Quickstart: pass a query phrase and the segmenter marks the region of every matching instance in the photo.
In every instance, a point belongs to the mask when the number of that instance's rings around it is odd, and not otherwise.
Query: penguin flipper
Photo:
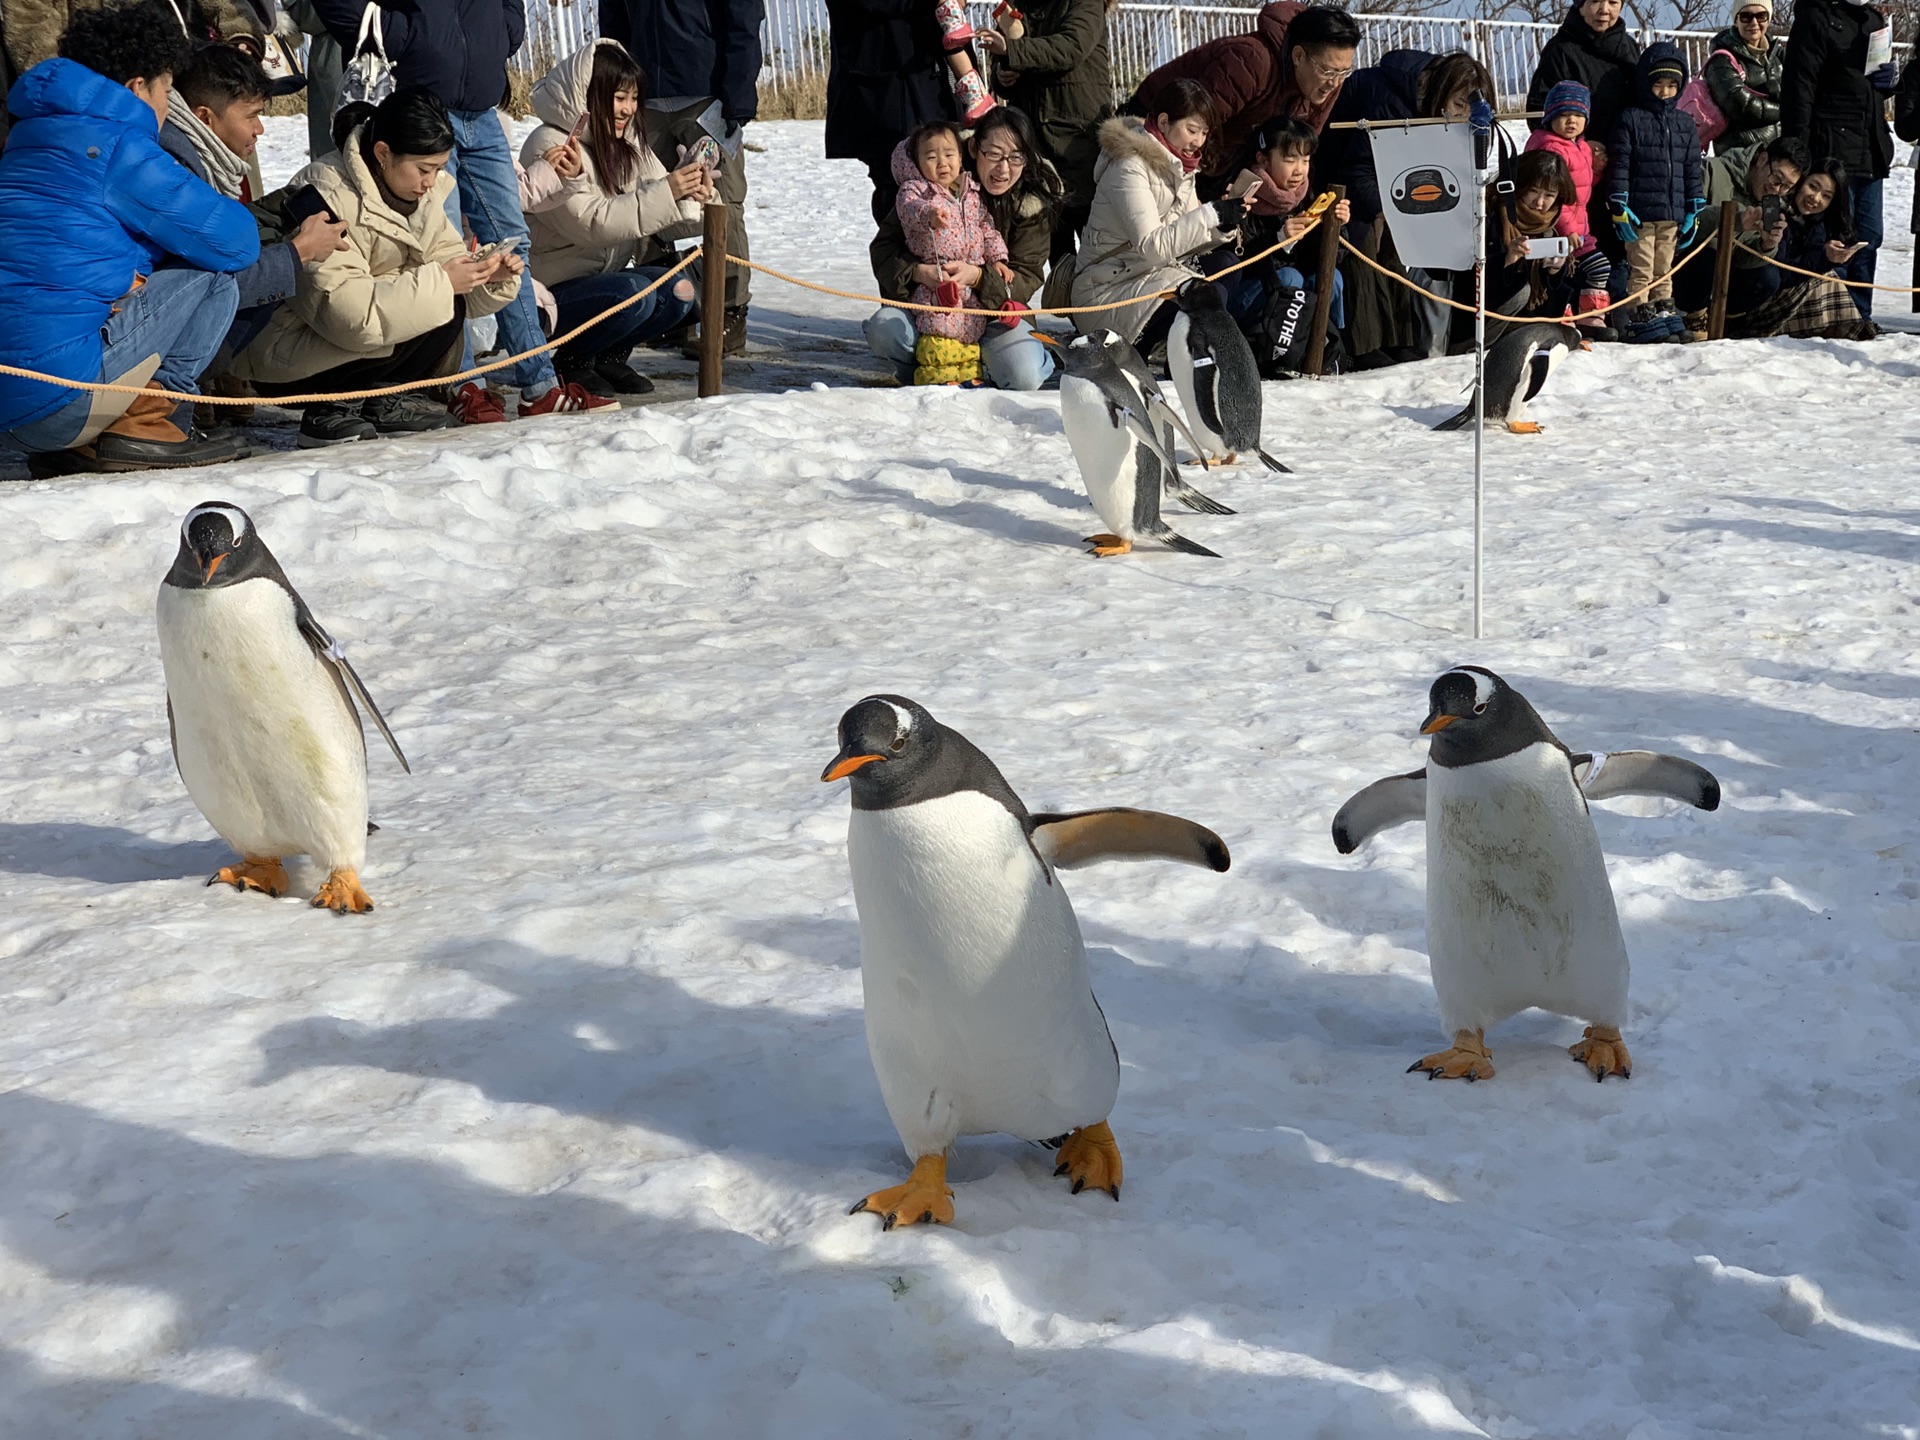
[[[1192,449],[1196,458],[1204,466],[1211,467],[1206,451],[1178,410],[1166,401],[1157,386],[1145,396],[1149,414],[1177,428]],[[1170,453],[1172,448],[1170,444],[1166,447]]]
[[[1260,459],[1269,469],[1279,473],[1293,473],[1289,467],[1273,457],[1262,448],[1257,448],[1256,452]]]
[[[1589,800],[1603,800],[1623,795],[1646,795],[1677,800],[1707,812],[1718,809],[1722,791],[1716,777],[1703,767],[1683,758],[1647,751],[1610,752],[1570,756],[1575,779]]]
[[[1352,853],[1381,831],[1425,818],[1427,802],[1427,775],[1424,767],[1415,771],[1378,780],[1349,798],[1336,814],[1332,826],[1332,835],[1337,851],[1344,855]]]
[[[1145,534],[1174,550],[1184,553],[1214,558],[1221,558],[1217,552],[1185,538],[1176,533],[1162,521],[1155,520],[1149,524],[1140,527]]]
[[[1084,812],[1035,814],[1028,817],[1029,834],[1034,847],[1056,869],[1073,869],[1108,860],[1168,859],[1225,873],[1231,864],[1228,848],[1215,832],[1188,820],[1160,812],[1118,807]]]
[[[1202,513],[1230,515],[1237,512],[1197,490],[1172,471],[1166,471],[1164,478],[1164,490],[1166,494],[1180,501],[1190,509]]]
[[[355,700],[364,707],[405,772],[411,775],[411,768],[387,722],[343,650],[303,604],[299,606],[298,624],[302,634],[317,657],[332,670],[351,709]]]

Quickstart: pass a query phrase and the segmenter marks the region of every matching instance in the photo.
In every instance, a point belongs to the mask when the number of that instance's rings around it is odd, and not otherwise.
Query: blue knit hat
[[[1544,119],[1548,124],[1560,114],[1573,113],[1589,119],[1591,111],[1590,93],[1587,87],[1575,81],[1562,81],[1553,85],[1547,93],[1544,104]]]

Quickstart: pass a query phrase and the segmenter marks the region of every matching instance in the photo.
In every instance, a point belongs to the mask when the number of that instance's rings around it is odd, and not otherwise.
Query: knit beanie
[[[1544,121],[1550,123],[1559,115],[1570,113],[1577,114],[1584,118],[1590,118],[1591,110],[1590,92],[1586,86],[1574,81],[1562,81],[1553,85],[1547,93],[1544,103]]]
[[[1737,16],[1740,12],[1751,9],[1764,9],[1771,20],[1774,10],[1772,0],[1735,0],[1732,10],[1729,23],[1733,23],[1732,16]]]
[[[1686,79],[1686,72],[1682,61],[1663,57],[1648,70],[1649,81],[1665,78],[1669,78],[1679,83],[1684,83]]]

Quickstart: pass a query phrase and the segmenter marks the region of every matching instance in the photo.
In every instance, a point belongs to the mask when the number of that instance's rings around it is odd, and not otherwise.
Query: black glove
[[[1224,195],[1212,203],[1217,219],[1217,228],[1223,231],[1231,231],[1239,228],[1246,214],[1246,206],[1244,201]]]

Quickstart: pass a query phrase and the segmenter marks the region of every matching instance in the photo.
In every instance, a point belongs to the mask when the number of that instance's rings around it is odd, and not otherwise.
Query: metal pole
[[[1334,212],[1339,203],[1345,199],[1346,191],[1344,185],[1333,185],[1334,204],[1321,214],[1321,248],[1318,263],[1314,312],[1306,363],[1307,374],[1321,376],[1339,252],[1341,229]]]
[[[1476,196],[1474,250],[1475,318],[1474,473],[1473,496],[1473,637],[1477,642],[1483,636],[1483,457],[1485,402],[1486,317],[1485,262],[1487,213],[1485,177],[1475,170]]]
[[[704,204],[701,270],[701,312],[699,338],[698,395],[702,398],[720,395],[722,389],[722,359],[725,327],[726,249],[728,214],[726,204],[716,198]]]

